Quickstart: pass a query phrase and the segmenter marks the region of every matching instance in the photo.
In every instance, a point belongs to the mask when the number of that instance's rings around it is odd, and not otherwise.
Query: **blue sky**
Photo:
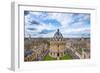
[[[25,37],[29,37],[30,34],[32,38],[33,37],[53,37],[53,36],[57,29],[60,29],[61,34],[62,32],[63,37],[67,38],[68,36],[68,38],[71,37],[69,38],[74,37],[90,37],[90,14],[82,13],[63,13],[59,12],[61,13],[57,12],[59,13],[55,12],[38,12],[28,11],[24,11],[24,16],[25,20],[24,18],[25,22],[24,20],[25,24]]]

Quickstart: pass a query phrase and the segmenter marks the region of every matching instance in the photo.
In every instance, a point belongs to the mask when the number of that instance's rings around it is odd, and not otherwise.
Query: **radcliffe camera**
[[[84,59],[90,59],[90,50],[91,52],[90,45],[90,34],[90,19],[91,15],[88,13],[73,13],[61,12],[37,11],[31,11],[25,10],[24,13],[24,60],[25,62],[38,61],[47,61],[64,60],[72,60],[79,59],[77,60]]]

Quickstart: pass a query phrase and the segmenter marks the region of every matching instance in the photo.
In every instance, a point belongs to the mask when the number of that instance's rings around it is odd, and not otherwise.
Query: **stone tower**
[[[65,48],[66,42],[64,40],[63,36],[58,28],[54,35],[52,40],[50,41],[50,45],[49,54],[50,56],[58,59],[63,56],[64,56],[65,52]]]

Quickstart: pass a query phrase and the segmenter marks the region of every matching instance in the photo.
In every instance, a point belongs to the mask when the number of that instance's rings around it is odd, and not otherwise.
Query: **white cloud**
[[[60,13],[49,13],[35,12],[30,12],[30,14],[26,16],[25,17],[25,22],[27,25],[25,25],[25,32],[26,36],[29,34],[33,35],[31,34],[37,34],[37,35],[33,37],[41,37],[39,36],[45,37],[49,37],[53,36],[54,32],[50,32],[50,33],[44,35],[42,34],[39,35],[36,33],[40,32],[45,29],[49,30],[53,29],[51,30],[55,30],[59,27],[56,27],[50,23],[46,24],[47,23],[42,22],[42,20],[50,19],[54,19],[60,23],[61,24],[61,28],[60,26],[59,28],[62,33],[65,37],[69,36],[66,34],[77,32],[83,32],[87,30],[89,30],[86,32],[90,32],[90,27],[86,27],[82,26],[87,24],[83,24],[85,23],[81,21],[84,19],[85,20],[89,19],[89,15],[81,14],[76,17],[80,20],[78,22],[74,22],[71,27],[70,23],[74,21],[73,17],[73,13],[67,13],[69,14],[62,13],[64,14]],[[39,25],[29,25],[31,23],[28,21],[33,21],[31,20],[35,20],[41,24]],[[27,28],[33,28],[37,29],[33,31],[31,30],[27,30]],[[34,18],[33,14],[34,15],[38,17],[39,18]]]
[[[69,26],[69,22],[71,22],[72,21],[71,16],[72,18],[72,14],[59,13],[48,13],[48,17],[46,18],[50,19],[54,19],[61,23],[62,27],[68,27]]]

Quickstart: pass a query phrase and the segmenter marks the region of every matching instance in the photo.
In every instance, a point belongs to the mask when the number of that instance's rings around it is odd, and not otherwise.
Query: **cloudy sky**
[[[30,37],[28,36],[35,37],[53,37],[53,36],[57,29],[59,29],[63,36],[63,37],[67,37],[65,38],[70,37],[90,37],[90,14],[78,13],[65,13],[49,12],[38,12],[28,11],[24,11],[24,21],[25,29],[24,33],[25,37]]]

